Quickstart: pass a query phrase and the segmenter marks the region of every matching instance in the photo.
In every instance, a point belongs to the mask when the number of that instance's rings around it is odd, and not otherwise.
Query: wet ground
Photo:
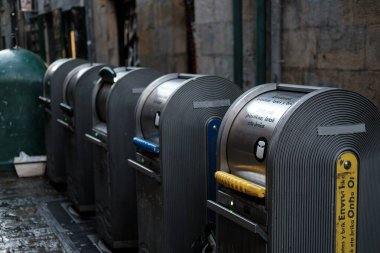
[[[81,217],[72,212],[71,205],[65,196],[65,191],[58,191],[51,186],[46,178],[41,177],[27,178],[20,179],[14,172],[7,171],[5,172],[0,172],[0,253],[15,253],[22,252],[35,253],[50,252],[54,253],[63,252],[83,252],[90,253],[107,252],[107,250],[102,250],[102,246],[97,238],[95,231],[95,221],[93,217]]]

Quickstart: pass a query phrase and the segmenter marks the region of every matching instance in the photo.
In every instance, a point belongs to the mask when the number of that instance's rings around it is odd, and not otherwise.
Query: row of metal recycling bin
[[[148,68],[115,68],[102,64],[89,64],[82,60],[60,59],[49,66],[44,79],[44,95],[39,98],[45,104],[46,118],[47,170],[49,179],[55,183],[67,183],[68,195],[78,212],[96,211],[97,232],[102,240],[112,249],[127,248],[144,253],[243,252],[376,252],[380,247],[378,236],[380,229],[380,186],[380,114],[378,108],[361,95],[343,89],[280,84],[265,84],[242,93],[236,85],[223,78],[205,75],[177,74],[166,75]]]

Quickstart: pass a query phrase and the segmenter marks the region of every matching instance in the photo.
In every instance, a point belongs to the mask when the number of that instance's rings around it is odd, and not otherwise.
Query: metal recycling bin
[[[44,77],[44,81],[43,96],[38,97],[43,105],[45,110],[45,137],[47,161],[47,175],[51,182],[58,184],[62,184],[66,183],[65,158],[65,154],[63,146],[64,140],[64,129],[58,125],[57,119],[62,117],[62,110],[58,107],[63,101],[63,82],[69,72],[79,65],[86,63],[86,60],[76,59],[59,59],[52,63],[47,70]]]
[[[94,181],[93,158],[92,145],[86,140],[85,136],[92,128],[92,91],[98,79],[98,72],[106,65],[97,63],[95,64],[83,64],[75,68],[69,73],[65,79],[63,87],[63,102],[59,105],[63,112],[63,117],[57,120],[65,130],[64,134],[65,162],[67,177],[67,190],[69,198],[73,203],[76,210],[81,213],[90,212],[94,211]]]
[[[100,78],[92,92],[92,131],[86,134],[87,139],[93,143],[93,164],[95,176],[95,197],[97,232],[100,238],[109,247],[114,249],[127,248],[137,248],[137,216],[135,172],[128,168],[127,159],[135,156],[135,148],[133,144],[133,138],[135,134],[135,126],[134,117],[136,104],[142,92],[148,84],[162,75],[160,72],[146,68],[139,68],[121,67],[117,68],[103,67],[99,73]]]
[[[136,172],[139,242],[140,252],[163,253],[183,252],[181,253],[201,252],[203,245],[198,239],[203,235],[205,229],[212,218],[208,216],[206,205],[207,198],[211,196],[213,187],[208,187],[208,181],[213,182],[213,173],[215,169],[215,158],[216,140],[219,124],[224,114],[230,105],[241,93],[240,89],[230,81],[220,77],[183,74],[169,74],[155,80],[143,91],[136,108],[136,136],[134,140],[137,150],[135,158],[129,160],[129,164]]]
[[[217,213],[217,252],[223,253],[242,252],[268,253],[285,252],[376,252],[380,247],[378,237],[380,230],[380,203],[380,189],[378,185],[380,178],[380,113],[377,107],[366,98],[352,91],[333,88],[283,84],[266,84],[257,87],[246,92],[232,104],[222,121],[218,141],[218,171],[214,174],[218,183],[216,201],[208,200],[208,207]]]

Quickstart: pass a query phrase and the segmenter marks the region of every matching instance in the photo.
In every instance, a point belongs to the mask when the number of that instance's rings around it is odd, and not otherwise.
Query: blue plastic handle
[[[159,146],[155,144],[145,140],[141,138],[135,137],[133,139],[133,143],[138,147],[149,152],[155,153],[158,154],[160,153],[160,148]]]

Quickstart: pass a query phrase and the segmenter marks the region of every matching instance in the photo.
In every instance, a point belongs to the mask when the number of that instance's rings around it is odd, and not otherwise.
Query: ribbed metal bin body
[[[168,253],[181,252],[185,253],[202,251],[196,243],[203,233],[208,221],[206,203],[208,188],[206,183],[209,179],[207,146],[207,126],[210,121],[222,118],[229,105],[242,93],[237,86],[223,78],[208,76],[200,76],[176,74],[170,74],[157,79],[145,89],[139,100],[136,109],[137,138],[134,143],[138,146],[135,160],[129,159],[129,165],[137,170],[136,175],[139,239],[139,251],[154,253],[163,252]],[[214,131],[218,131],[215,126]]]
[[[100,71],[100,78],[93,91],[93,125],[92,132],[87,135],[88,140],[93,143],[93,150],[95,181],[95,195],[97,230],[99,237],[111,248],[117,249],[124,248],[137,248],[137,216],[135,172],[128,168],[127,159],[135,157],[135,147],[132,140],[135,135],[135,120],[134,116],[137,100],[146,86],[162,74],[154,70],[145,68],[119,68],[113,69],[106,67]]]
[[[356,229],[353,230],[356,235],[352,241],[355,252],[376,252],[380,247],[380,242],[377,237],[380,231],[380,218],[376,213],[380,212],[380,188],[376,186],[380,178],[380,170],[378,170],[380,146],[380,114],[378,108],[367,99],[357,93],[340,89],[279,84],[266,84],[248,91],[235,101],[226,114],[221,124],[218,145],[219,154],[218,161],[220,170],[246,180],[258,186],[267,188],[264,200],[250,196],[219,184],[216,204],[209,200],[209,207],[217,213],[217,237],[218,253],[247,252],[336,252],[338,240],[342,227],[336,227],[339,222],[339,212],[345,213],[344,208],[355,210]],[[338,210],[337,205],[347,200],[339,191],[337,166],[343,166],[342,156],[348,152],[358,158],[357,196],[352,193],[347,199],[357,199],[357,210],[353,203]],[[353,225],[347,224],[348,231]]]
[[[92,127],[92,91],[98,79],[98,74],[100,69],[106,65],[102,64],[83,64],[72,70],[67,76],[64,82],[63,93],[63,101],[60,105],[63,112],[63,118],[58,119],[58,122],[65,128],[64,141],[68,196],[73,203],[76,210],[80,212],[85,212],[94,211],[94,179],[93,158],[92,145],[85,139],[85,134],[91,131]]]
[[[64,139],[64,131],[57,121],[58,118],[62,118],[62,110],[58,107],[63,101],[63,83],[68,73],[76,67],[86,62],[85,60],[75,59],[59,59],[51,64],[46,71],[44,78],[44,83],[43,96],[39,97],[45,109],[45,138],[47,161],[47,176],[54,184],[62,184],[66,183],[65,156],[63,145]]]
[[[8,49],[0,51],[0,137],[1,141],[0,152],[0,168],[9,169],[13,167],[13,158],[19,155],[19,151],[23,151],[29,155],[45,155],[44,134],[44,127],[43,125],[44,115],[42,106],[38,103],[38,96],[42,95],[42,86],[43,79],[46,69],[44,63],[38,56],[31,52],[20,48]]]

